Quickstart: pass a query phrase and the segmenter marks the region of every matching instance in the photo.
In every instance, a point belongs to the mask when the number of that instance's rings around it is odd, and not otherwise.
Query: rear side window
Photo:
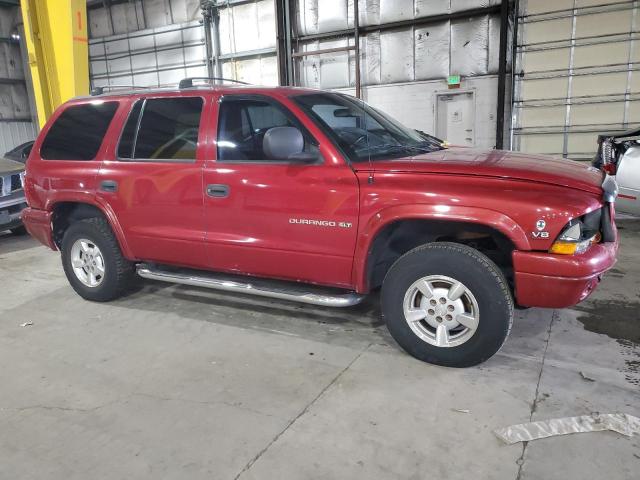
[[[124,127],[118,149],[118,158],[125,160],[161,160],[192,161],[196,159],[196,153],[200,120],[204,101],[198,97],[181,97],[179,98],[167,98],[149,99],[138,101],[134,106]]]
[[[41,158],[47,160],[93,160],[97,154],[107,129],[118,107],[118,102],[106,102],[104,103],[94,103],[71,106],[65,109],[56,120],[48,132],[42,144],[40,151]]]

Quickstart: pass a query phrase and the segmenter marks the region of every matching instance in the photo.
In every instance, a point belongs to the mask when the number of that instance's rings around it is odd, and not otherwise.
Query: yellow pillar
[[[86,12],[86,0],[21,0],[26,45],[39,124],[41,128],[57,107],[72,97],[89,94],[87,17]]]

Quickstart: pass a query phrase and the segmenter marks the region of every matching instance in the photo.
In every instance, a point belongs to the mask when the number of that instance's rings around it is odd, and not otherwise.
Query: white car
[[[594,162],[595,166],[616,177],[619,189],[616,205],[616,211],[640,216],[640,129],[620,133],[599,135],[598,140],[599,148]]]

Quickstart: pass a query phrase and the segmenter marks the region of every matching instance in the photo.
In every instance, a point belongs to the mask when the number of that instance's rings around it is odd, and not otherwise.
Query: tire
[[[26,235],[27,233],[27,231],[25,227],[23,226],[21,226],[10,229],[13,235],[19,236]]]
[[[124,294],[132,285],[135,280],[135,265],[123,257],[117,241],[106,219],[98,217],[93,217],[80,220],[72,224],[66,231],[62,240],[61,257],[64,270],[68,280],[74,290],[83,298],[91,301],[104,302],[116,299]],[[85,276],[86,270],[74,268],[72,264],[72,259],[77,259],[74,248],[81,250],[84,239],[94,253],[100,252],[93,257],[94,261],[100,259],[94,269],[102,267],[102,273],[98,270],[94,270],[96,283],[93,287],[89,285],[80,278]]]
[[[426,244],[407,252],[392,265],[383,282],[381,297],[383,315],[390,333],[396,341],[407,353],[424,362],[451,367],[467,367],[479,364],[487,360],[499,350],[508,336],[513,322],[513,299],[507,282],[501,270],[487,257],[479,251],[461,244],[443,242]]]

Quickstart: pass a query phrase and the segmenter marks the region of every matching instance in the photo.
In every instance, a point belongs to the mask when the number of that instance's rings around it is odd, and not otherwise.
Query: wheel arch
[[[513,250],[530,250],[530,245],[524,230],[511,218],[499,212],[475,207],[428,205],[409,205],[388,208],[373,215],[361,230],[356,247],[354,262],[354,284],[358,293],[365,293],[381,285],[382,279],[393,262],[403,254],[421,244],[437,241],[450,241],[472,245],[474,240],[491,239],[503,254],[501,267],[508,278],[512,267],[511,254]]]
[[[106,205],[85,199],[79,200],[73,200],[59,200],[50,206],[52,213],[52,232],[53,240],[58,249],[61,247],[63,235],[66,230],[72,223],[82,219],[100,216],[106,219],[117,240],[124,257],[130,260],[135,260],[129,248],[123,231],[113,211]]]

